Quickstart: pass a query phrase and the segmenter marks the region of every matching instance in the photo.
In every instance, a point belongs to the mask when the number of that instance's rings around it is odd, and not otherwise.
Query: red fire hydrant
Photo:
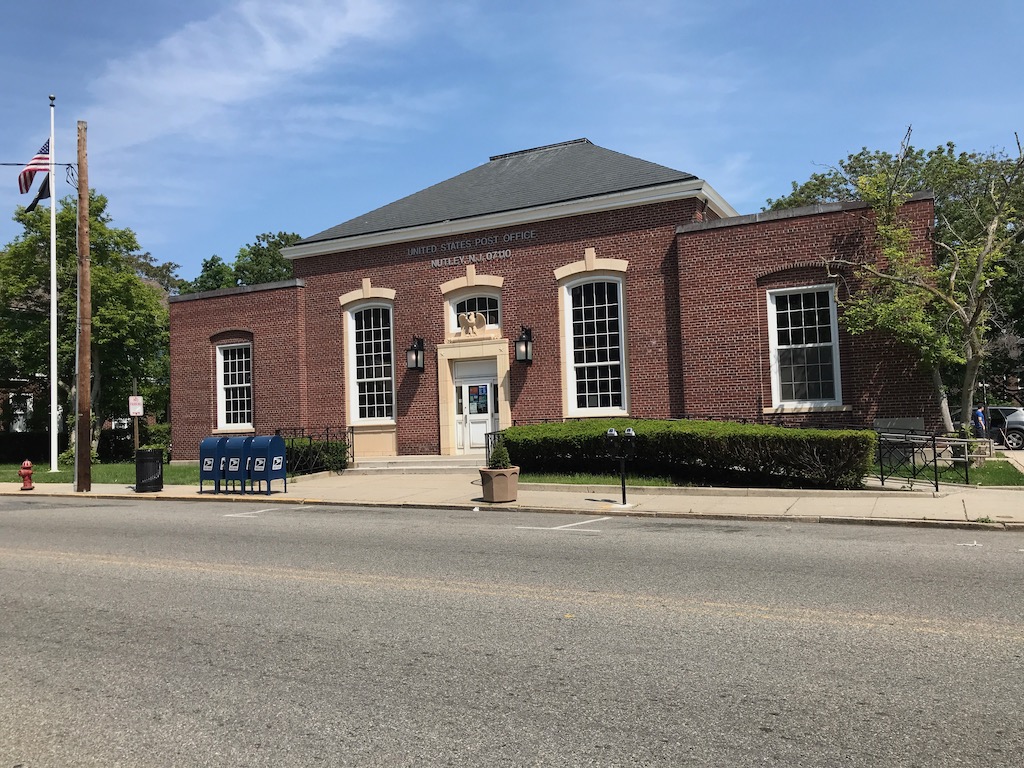
[[[22,480],[22,486],[20,490],[33,490],[34,486],[32,482],[33,468],[31,461],[25,460],[18,471],[18,475]]]

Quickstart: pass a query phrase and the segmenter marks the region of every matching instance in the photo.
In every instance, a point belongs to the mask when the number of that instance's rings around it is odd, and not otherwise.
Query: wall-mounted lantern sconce
[[[423,338],[418,337],[414,337],[411,345],[407,350],[407,369],[420,371],[424,370],[424,363],[425,355]]]
[[[533,348],[532,329],[521,325],[521,333],[515,342],[515,358],[517,362],[531,363],[533,355]]]

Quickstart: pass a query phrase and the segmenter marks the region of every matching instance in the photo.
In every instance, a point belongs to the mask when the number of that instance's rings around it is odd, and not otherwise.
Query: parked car
[[[989,434],[992,439],[1000,440],[1008,449],[1019,450],[1024,448],[1024,408],[1020,407],[994,406],[988,406],[989,418]]]

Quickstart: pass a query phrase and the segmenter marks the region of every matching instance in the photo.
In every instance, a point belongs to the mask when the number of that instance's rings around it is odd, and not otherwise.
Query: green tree
[[[181,282],[179,292],[183,294],[194,293],[238,286],[256,285],[290,279],[293,275],[292,263],[281,255],[281,249],[293,244],[301,239],[298,234],[279,232],[275,234],[267,233],[258,235],[255,242],[242,247],[239,251],[233,264],[226,264],[217,254],[203,261],[200,275],[195,280]]]
[[[969,424],[980,368],[984,360],[1013,336],[1021,315],[1013,313],[1021,300],[1020,265],[1024,263],[1019,239],[1024,226],[1024,154],[1018,141],[1016,158],[1001,152],[977,153],[957,152],[952,142],[928,152],[911,147],[909,130],[897,155],[863,149],[826,172],[814,174],[806,184],[794,185],[789,197],[767,201],[771,210],[815,203],[860,199],[870,204],[877,249],[864,249],[859,259],[830,261],[830,267],[850,266],[867,279],[865,290],[851,297],[844,309],[844,324],[854,334],[879,328],[893,334],[918,351],[925,366],[931,371],[947,431],[953,431],[942,373],[956,372],[960,393],[959,424]],[[927,243],[915,244],[899,207],[915,192],[929,189],[935,194],[936,221]]]
[[[90,255],[92,296],[91,351],[91,399],[94,441],[104,420],[124,415],[134,379],[155,391],[170,387],[165,364],[169,335],[169,319],[164,282],[175,284],[174,264],[157,264],[149,254],[141,252],[134,231],[112,226],[105,197],[90,190]],[[49,211],[41,208],[27,214],[20,206],[13,217],[25,230],[0,253],[0,343],[7,352],[0,360],[0,377],[28,381],[49,381]],[[77,307],[77,201],[73,196],[60,200],[57,213],[58,399],[67,415],[74,413],[73,393],[75,380]]]
[[[294,233],[277,232],[277,234],[265,233],[257,236],[256,242],[245,246],[239,250],[234,263],[234,275],[238,285],[254,285],[290,279],[293,275],[292,262],[281,256],[281,249],[297,242],[301,237]]]
[[[182,281],[179,287],[179,292],[185,294],[216,290],[236,286],[233,268],[227,264],[218,255],[214,255],[209,258],[203,260],[200,274],[192,281]]]

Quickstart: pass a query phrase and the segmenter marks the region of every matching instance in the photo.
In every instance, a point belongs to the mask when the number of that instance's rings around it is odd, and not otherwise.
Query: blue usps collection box
[[[214,485],[214,492],[219,493],[225,465],[225,456],[224,451],[228,438],[211,436],[203,439],[200,444],[200,493],[203,493],[203,481],[212,481]]]
[[[230,486],[233,491],[235,482],[241,483],[241,492],[245,492],[251,460],[250,447],[254,438],[250,437],[229,437],[225,443],[224,456],[226,462],[224,472],[225,490]]]
[[[271,494],[271,481],[275,479],[282,479],[284,483],[284,492],[287,492],[286,447],[283,438],[279,436],[254,437],[250,449],[252,461],[249,477],[250,481],[250,490],[255,493],[257,483],[266,483],[266,495]]]

